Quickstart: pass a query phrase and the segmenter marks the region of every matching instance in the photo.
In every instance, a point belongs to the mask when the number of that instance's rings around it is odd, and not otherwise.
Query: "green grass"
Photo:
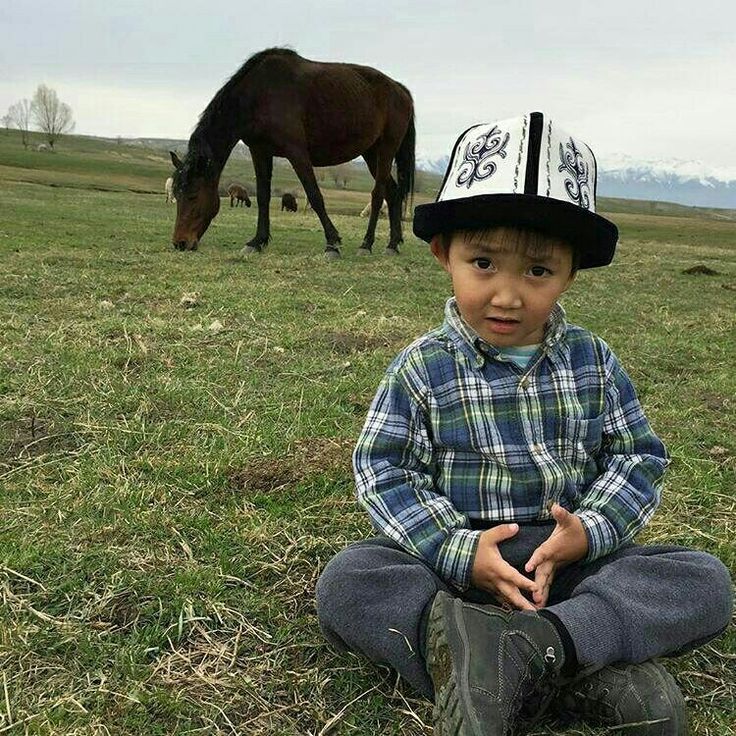
[[[175,213],[159,192],[169,166],[123,146],[130,160],[115,156],[102,144],[69,137],[56,154],[10,151],[14,139],[0,135],[0,282],[0,733],[59,734],[428,734],[431,712],[385,670],[328,649],[320,634],[314,612],[314,583],[327,560],[346,544],[370,533],[369,522],[353,501],[349,455],[382,371],[400,347],[439,321],[449,284],[422,244],[409,236],[399,259],[379,255],[388,233],[382,219],[374,257],[356,256],[366,222],[353,216],[365,193],[327,189],[326,197],[344,241],[342,261],[324,261],[321,230],[313,213],[282,214],[272,203],[273,241],[263,256],[242,260],[237,253],[255,229],[256,210],[223,208],[196,253],[175,253],[169,243]],[[614,266],[582,273],[564,301],[569,317],[603,335],[631,372],[650,418],[674,456],[664,503],[643,539],[696,546],[718,555],[735,574],[736,394],[736,224],[710,218],[627,213],[615,214],[623,239]],[[735,638],[733,631],[694,654],[668,664],[687,696],[694,735],[736,736]],[[716,276],[684,275],[682,270],[702,263],[719,272]]]

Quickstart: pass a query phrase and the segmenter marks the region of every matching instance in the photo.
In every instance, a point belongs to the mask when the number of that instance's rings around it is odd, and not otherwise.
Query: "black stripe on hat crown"
[[[538,195],[538,178],[541,146],[544,124],[543,114],[539,112],[534,112],[530,114],[529,139],[529,144],[527,156],[527,163],[524,190],[524,194]]]

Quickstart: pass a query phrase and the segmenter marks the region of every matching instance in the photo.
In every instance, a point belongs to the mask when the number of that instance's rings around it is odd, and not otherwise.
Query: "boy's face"
[[[535,344],[541,342],[544,332],[544,326],[558,298],[570,285],[574,279],[571,248],[561,244],[551,244],[543,249],[526,252],[524,248],[514,247],[507,238],[495,237],[493,230],[479,236],[475,233],[471,239],[464,233],[454,233],[448,252],[443,247],[439,236],[434,238],[431,245],[433,254],[450,275],[459,311],[463,318],[486,342],[500,348]]]

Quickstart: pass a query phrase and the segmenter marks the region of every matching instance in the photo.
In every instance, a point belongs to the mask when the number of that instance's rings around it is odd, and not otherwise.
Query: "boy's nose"
[[[522,306],[521,299],[518,291],[511,282],[506,281],[502,283],[497,284],[491,299],[491,305],[498,308],[509,309],[514,309]]]

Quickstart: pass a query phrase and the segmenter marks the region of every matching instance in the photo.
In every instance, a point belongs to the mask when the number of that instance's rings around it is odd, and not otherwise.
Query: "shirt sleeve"
[[[630,379],[608,347],[603,342],[603,354],[606,379],[605,402],[601,448],[597,457],[600,473],[586,490],[576,511],[586,530],[589,548],[586,560],[591,561],[610,553],[635,536],[648,522],[659,505],[662,479],[669,461],[666,448],[650,427]]]
[[[448,498],[436,491],[433,474],[436,469],[425,400],[420,389],[413,389],[406,377],[390,369],[378,388],[353,455],[358,503],[366,509],[376,529],[427,563],[448,583],[461,590],[470,586],[470,576],[480,533],[467,528],[467,518],[456,509]]]

